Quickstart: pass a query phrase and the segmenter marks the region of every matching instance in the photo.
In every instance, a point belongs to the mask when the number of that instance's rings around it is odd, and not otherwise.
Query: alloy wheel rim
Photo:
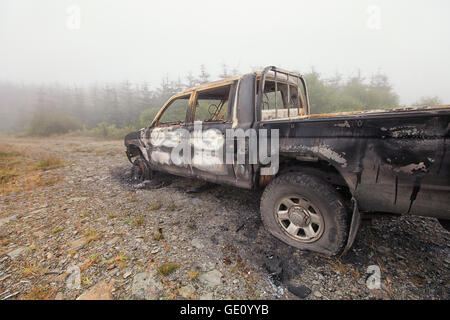
[[[322,236],[324,229],[324,220],[321,211],[308,199],[300,195],[290,195],[284,197],[277,202],[275,209],[275,217],[285,233],[290,237],[298,241],[305,243],[310,243],[318,240]]]

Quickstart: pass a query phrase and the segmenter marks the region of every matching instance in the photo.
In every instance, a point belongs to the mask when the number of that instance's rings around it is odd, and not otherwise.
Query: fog
[[[450,81],[450,2],[446,0],[414,1],[365,0],[343,1],[234,1],[167,1],[57,0],[0,0],[0,80],[30,83],[58,82],[72,84],[85,84],[129,80],[133,82],[146,81],[155,88],[166,74],[172,78],[183,77],[190,71],[199,74],[199,65],[204,64],[215,79],[225,62],[231,69],[247,72],[258,66],[273,65],[308,73],[312,68],[326,76],[331,76],[338,72],[347,77],[357,74],[359,69],[366,76],[379,72],[387,74],[402,104],[410,104],[424,96],[437,96],[445,103],[450,103],[449,85]]]

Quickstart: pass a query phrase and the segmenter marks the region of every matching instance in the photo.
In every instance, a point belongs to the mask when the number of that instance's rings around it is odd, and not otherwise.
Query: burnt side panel
[[[347,182],[362,211],[375,211],[438,217],[450,219],[450,157],[447,151],[449,147],[448,138],[449,132],[450,110],[429,110],[425,111],[392,112],[386,113],[303,119],[299,120],[274,121],[263,123],[263,128],[280,130],[280,152],[297,156],[314,156],[333,165]],[[286,126],[294,129],[286,132]]]

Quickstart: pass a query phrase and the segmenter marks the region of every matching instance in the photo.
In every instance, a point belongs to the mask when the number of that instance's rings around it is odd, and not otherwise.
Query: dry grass
[[[45,156],[45,158],[41,161],[40,161],[36,164],[36,168],[40,169],[44,171],[53,169],[61,167],[65,165],[64,161],[58,158],[50,156]]]
[[[32,251],[40,251],[39,247],[37,245],[33,244],[29,246],[28,245],[27,250],[34,252]]]
[[[23,300],[51,300],[56,291],[56,288],[49,288],[49,286],[48,285],[44,286],[43,285],[39,285],[32,288],[27,294],[22,297]]]
[[[100,237],[100,235],[96,232],[93,230],[89,229],[84,233],[85,237],[85,243],[86,245],[91,243],[99,239]]]
[[[47,154],[30,153],[9,144],[0,143],[0,195],[5,195],[22,190],[29,190],[37,187],[50,186],[54,185],[59,182],[61,178],[52,173],[42,174],[46,171],[60,167],[65,165],[64,161],[54,156]]]
[[[52,186],[58,183],[62,178],[58,176],[54,176],[46,177],[39,176],[37,180],[35,185],[40,187],[45,186]]]
[[[98,254],[94,254],[92,255],[91,255],[88,261],[80,267],[80,269],[81,271],[85,271],[87,269],[92,265],[98,262],[99,260],[99,256]]]
[[[156,241],[164,239],[164,236],[162,232],[162,228],[157,228],[153,234],[152,235],[152,239],[154,240],[158,240]]]
[[[149,206],[149,210],[151,211],[155,211],[160,209],[162,207],[162,203],[159,201],[157,201],[157,202]]]
[[[0,150],[0,158],[5,158],[14,157],[20,155],[20,153],[11,151],[8,151]],[[7,147],[7,145],[3,145],[3,146],[2,150],[3,149]]]
[[[51,233],[54,234],[56,234],[64,230],[62,229],[64,228],[58,227],[57,227],[53,229]]]
[[[126,223],[131,225],[134,226],[142,226],[144,223],[144,217],[142,216],[138,216],[140,217],[136,217],[132,219],[127,220]]]
[[[198,279],[200,274],[199,273],[199,272],[194,270],[190,270],[189,272],[188,270],[188,274],[189,278],[191,281],[196,280]]]
[[[136,226],[140,226],[144,224],[144,217],[142,216],[140,216],[134,219],[134,225]]]
[[[127,262],[130,258],[122,253],[121,253],[115,257],[101,262],[101,265],[109,265],[107,269],[111,269],[112,267],[117,266],[121,269],[122,269],[126,266]]]
[[[157,271],[160,275],[164,276],[168,276],[169,275],[175,271],[180,267],[178,264],[174,263],[164,263],[158,267]]]
[[[13,168],[14,169],[7,169],[7,168],[3,170],[0,170],[0,182],[1,184],[5,184],[9,182],[15,178],[19,175],[17,169]]]
[[[12,241],[8,239],[2,239],[4,240],[0,240],[0,247],[5,246],[6,246]]]
[[[43,266],[39,264],[35,264],[27,263],[26,267],[23,270],[23,274],[25,277],[34,276],[41,276],[46,273],[46,269],[42,267]]]
[[[114,212],[108,212],[107,217],[108,215],[108,218],[112,219],[117,217],[118,215]]]

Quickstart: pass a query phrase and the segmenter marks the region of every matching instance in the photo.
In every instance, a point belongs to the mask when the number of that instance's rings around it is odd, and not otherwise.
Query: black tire
[[[299,249],[317,252],[330,256],[337,255],[342,252],[346,243],[348,236],[349,225],[348,220],[348,211],[341,196],[330,184],[318,177],[313,175],[296,172],[291,172],[280,175],[270,182],[264,191],[261,199],[260,208],[263,223],[266,229],[274,236],[284,242]],[[311,217],[308,219],[304,216],[310,216],[321,217],[318,223],[324,225],[319,227],[314,226],[315,235],[308,240],[298,239],[303,236],[301,230],[295,235],[289,233],[286,226],[293,223],[294,227],[303,223],[306,225],[308,220],[312,227]],[[298,195],[303,206],[297,205],[281,210],[283,199],[289,198],[293,194]],[[282,211],[289,212],[288,217],[293,220],[280,221],[278,213]],[[299,220],[298,215],[299,210],[303,212],[301,217],[305,220]],[[295,206],[294,218],[292,215],[292,211]],[[292,200],[295,204],[295,197],[287,200]],[[302,208],[307,207],[306,211]],[[305,232],[305,237],[308,237]]]
[[[132,181],[136,182],[140,182],[148,180],[150,180],[152,176],[152,172],[147,162],[144,158],[140,157],[136,159],[135,158],[131,171],[131,177]]]
[[[446,231],[450,232],[450,220],[440,219],[438,219],[438,220],[441,225]]]

